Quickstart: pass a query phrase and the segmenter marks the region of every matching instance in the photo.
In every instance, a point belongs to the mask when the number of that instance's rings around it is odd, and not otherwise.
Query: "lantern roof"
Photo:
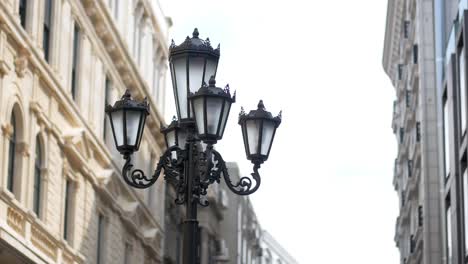
[[[188,53],[201,53],[213,56],[219,59],[220,55],[220,47],[219,43],[216,49],[212,48],[209,38],[203,40],[199,38],[199,33],[197,28],[195,28],[192,34],[192,39],[188,35],[184,42],[179,45],[175,44],[173,39],[169,48],[170,53],[170,57],[181,54]]]
[[[208,87],[204,82],[203,85],[198,91],[194,93],[190,93],[189,97],[210,96],[223,97],[234,103],[236,98],[236,93],[231,97],[230,89],[229,85],[226,85],[224,89],[220,88],[221,87],[216,87],[216,82],[214,76],[211,76],[210,81],[209,79],[209,83]]]
[[[174,115],[171,122],[167,127],[162,124],[162,121],[160,127],[161,127],[160,132],[161,130],[161,133],[165,134],[165,133],[177,128],[179,128],[179,123],[176,117]]]
[[[245,112],[243,108],[244,107],[241,107],[241,111],[239,115],[239,124],[249,119],[265,119],[270,120],[274,122],[276,127],[280,125],[282,118],[282,111],[275,117],[270,113],[272,112],[267,111],[264,105],[263,100],[260,100],[257,107],[257,110],[251,110],[247,115]]]
[[[142,110],[146,111],[146,114],[149,114],[149,104],[146,97],[145,97],[143,101],[136,101],[131,98],[131,95],[128,89],[127,89],[121,98],[122,99],[115,102],[114,106],[108,105],[106,107],[106,112],[111,112],[123,109],[129,109]]]

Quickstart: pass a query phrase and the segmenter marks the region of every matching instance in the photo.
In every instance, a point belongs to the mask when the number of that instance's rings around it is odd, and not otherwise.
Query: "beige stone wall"
[[[42,45],[44,10],[44,0],[28,0],[26,27],[21,26],[18,11],[19,0],[1,0],[0,5],[0,242],[8,244],[34,263],[96,263],[97,250],[98,214],[104,215],[105,222],[103,251],[105,263],[124,263],[126,243],[131,245],[130,255],[133,263],[160,263],[162,254],[164,207],[164,182],[161,180],[148,190],[137,191],[127,186],[120,177],[122,159],[114,149],[112,138],[104,139],[104,109],[106,76],[112,81],[109,102],[117,100],[127,87],[137,99],[148,96],[151,109],[137,165],[149,174],[165,146],[159,130],[164,102],[164,77],[166,69],[167,46],[165,17],[155,17],[148,0],[130,0],[118,1],[120,13],[113,18],[113,9],[108,6],[109,1],[99,0],[54,0],[52,8],[52,27],[49,63],[45,59]],[[41,170],[41,209],[38,217],[33,211],[34,195],[34,172],[36,141],[38,134],[43,148]],[[77,94],[75,100],[71,94],[71,72],[73,37],[73,28],[76,23],[80,28],[80,46],[78,72]],[[138,9],[142,18],[142,29],[145,34],[140,48],[145,48],[145,54],[138,60],[130,49],[134,43],[131,25],[128,21],[135,21],[135,13],[130,11]],[[11,193],[7,188],[8,176],[9,144],[12,133],[11,112],[15,112],[17,140],[15,158],[14,189]],[[65,187],[67,180],[72,183],[69,238],[64,240]],[[7,256],[0,254],[0,262],[6,261]]]

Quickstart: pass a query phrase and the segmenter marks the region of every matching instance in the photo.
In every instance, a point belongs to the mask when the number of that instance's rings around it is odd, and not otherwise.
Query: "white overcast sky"
[[[246,161],[240,129],[236,122],[241,105],[247,110],[255,109],[259,99],[263,99],[267,109],[276,114],[283,109],[283,121],[277,132],[269,160],[261,167],[262,186],[251,198],[261,225],[271,233],[301,264],[323,263],[382,264],[398,263],[399,256],[393,240],[398,207],[397,195],[392,187],[393,165],[396,154],[396,141],[391,130],[392,102],[395,97],[393,88],[382,67],[382,58],[387,0],[284,1],[264,0],[239,0],[233,1],[211,0],[184,1],[180,0],[160,0],[165,14],[174,20],[170,35],[178,45],[198,26],[201,38],[209,37],[213,46],[221,42],[221,55],[217,76],[217,85],[223,87],[227,82],[237,93],[237,101],[232,110],[224,138],[216,145],[226,160],[239,162],[243,174],[249,174],[252,166]],[[171,87],[168,82],[168,105],[167,117],[175,114]]]

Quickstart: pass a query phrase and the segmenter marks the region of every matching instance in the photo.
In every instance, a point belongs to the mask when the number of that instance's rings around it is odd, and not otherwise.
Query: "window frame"
[[[15,165],[17,157],[17,143],[18,139],[17,130],[17,118],[14,110],[13,109],[10,119],[11,133],[9,136],[8,158],[7,173],[7,180],[6,187],[7,185],[7,190],[14,194],[15,192],[15,176],[17,173],[16,167]]]

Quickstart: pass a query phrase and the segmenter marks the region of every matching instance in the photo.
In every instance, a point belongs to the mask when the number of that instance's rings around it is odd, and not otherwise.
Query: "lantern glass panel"
[[[261,155],[268,155],[269,149],[271,145],[273,137],[274,132],[275,130],[275,126],[274,122],[265,120],[263,123],[263,131],[261,146]]]
[[[209,134],[216,135],[220,121],[221,110],[222,110],[223,99],[218,97],[208,97],[206,98],[207,108],[207,134]]]
[[[231,105],[231,103],[227,101],[225,101],[225,105],[224,107],[222,120],[221,125],[221,129],[220,134],[221,138],[223,136],[226,125],[226,124],[228,117]]]
[[[203,78],[203,74],[205,59],[202,57],[190,57],[189,60],[189,78],[190,92],[194,93],[199,90],[201,86],[202,88]]]
[[[217,65],[218,64],[217,60],[213,59],[207,58],[206,67],[204,78],[205,83],[207,83],[208,84],[211,77],[216,75],[216,71]]]
[[[128,145],[137,146],[137,142],[140,123],[140,118],[142,113],[140,111],[136,111],[128,110],[127,112],[126,110],[127,139],[126,144]]]
[[[179,148],[184,149],[185,149],[186,139],[187,135],[185,131],[181,130],[179,130],[178,135],[178,144]]]
[[[172,147],[172,146],[176,145],[176,138],[175,134],[176,134],[175,130],[171,130],[173,131],[167,132],[166,137],[166,143],[168,148]]]
[[[260,131],[262,121],[254,119],[255,120],[247,120],[246,123],[246,129],[248,140],[249,152],[250,156],[258,153],[258,147]]]
[[[184,119],[188,118],[187,99],[187,66],[185,58],[174,59],[173,63],[175,78],[177,96],[177,100],[180,113],[180,118]]]
[[[139,134],[137,140],[137,148],[138,150],[141,142],[144,129],[144,127],[146,119],[146,114],[144,112],[140,112],[140,116],[141,120],[140,121]]]
[[[117,111],[111,112],[111,116],[113,128],[114,130],[114,134],[116,141],[117,146],[122,146],[124,143],[123,139],[124,137],[123,117],[123,110],[119,110]]]
[[[204,98],[202,97],[200,97],[193,100],[193,107],[194,109],[196,122],[199,134],[205,134],[204,119]]]

